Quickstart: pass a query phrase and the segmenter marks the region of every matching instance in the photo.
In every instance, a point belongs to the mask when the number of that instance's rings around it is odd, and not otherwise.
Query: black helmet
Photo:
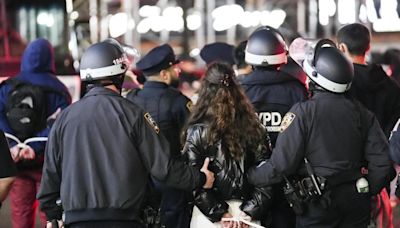
[[[251,34],[248,40],[245,52],[245,61],[249,64],[255,66],[262,66],[279,65],[287,63],[287,49],[286,44],[282,35],[275,29],[271,27],[267,26],[263,26],[258,29]]]
[[[337,93],[344,93],[350,88],[352,80],[354,76],[354,68],[352,63],[337,49],[332,41],[327,39],[323,39],[318,42],[312,52],[311,50],[303,63],[303,68],[307,74],[310,79],[318,85],[326,90]]]
[[[94,44],[88,48],[81,58],[80,71],[80,76],[82,81],[92,81],[120,75],[126,72],[128,68],[129,63],[126,55],[122,47],[115,39],[109,39],[102,42]]]

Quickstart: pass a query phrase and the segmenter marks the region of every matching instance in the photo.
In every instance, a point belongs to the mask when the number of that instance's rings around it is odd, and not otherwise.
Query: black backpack
[[[5,106],[4,113],[12,130],[14,131],[14,135],[20,139],[21,141],[31,137],[37,132],[45,128],[47,124],[47,104],[46,91],[49,90],[56,91],[53,89],[35,85],[12,78],[4,81],[12,86],[12,88],[8,95]]]

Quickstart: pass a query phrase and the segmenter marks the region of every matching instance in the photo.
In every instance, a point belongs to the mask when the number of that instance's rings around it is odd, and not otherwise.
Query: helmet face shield
[[[305,39],[301,37],[297,38],[290,44],[289,49],[289,54],[294,61],[302,67],[305,60],[309,61],[310,64],[313,65],[314,56],[315,52],[315,48],[318,41],[319,40],[311,39]]]
[[[289,52],[292,58],[303,68],[310,80],[311,80],[326,90],[336,93],[345,93],[350,87],[354,72],[352,63],[337,49],[333,41],[328,39],[316,40],[307,40],[302,38],[298,38],[293,41],[289,49]]]
[[[122,45],[123,50],[126,55],[128,61],[127,63],[130,68],[134,66],[133,65],[137,59],[140,59],[141,55],[139,51],[135,48],[131,46],[127,45]]]
[[[124,62],[130,69],[135,62],[135,60],[140,58],[141,56],[139,50],[129,45],[119,43],[119,42],[114,39],[110,38],[109,38],[104,41],[104,42],[108,42],[116,46],[120,51],[120,52],[125,54],[124,59],[125,57]]]

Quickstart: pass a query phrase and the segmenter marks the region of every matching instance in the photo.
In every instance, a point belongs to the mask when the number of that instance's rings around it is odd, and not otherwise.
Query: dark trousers
[[[361,228],[365,228],[369,225],[370,217],[371,197],[367,194],[361,194],[357,192],[354,182],[350,184],[345,184],[337,186],[327,191],[324,195],[330,197],[330,202],[327,206],[320,201],[316,200],[306,204],[306,213],[297,217],[297,228]]]
[[[163,225],[167,228],[189,228],[190,224],[191,216],[191,209],[189,209],[188,204],[187,195],[188,193],[184,191],[172,188],[165,187],[163,192],[161,204],[161,220]]]
[[[296,216],[293,210],[289,205],[283,193],[283,183],[273,185],[273,200],[270,212],[268,215],[266,215],[261,224],[266,227],[287,228],[296,228]]]
[[[157,191],[162,195],[160,207],[161,221],[162,226],[166,228],[189,228],[190,224],[192,210],[189,206],[189,193],[185,191],[169,187],[162,183],[154,179],[153,180],[154,186]]]
[[[69,224],[64,227],[66,228],[145,228],[145,226],[137,222],[133,221],[88,221],[86,222],[81,222]]]

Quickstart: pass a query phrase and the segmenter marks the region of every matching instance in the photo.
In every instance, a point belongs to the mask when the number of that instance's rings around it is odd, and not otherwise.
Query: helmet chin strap
[[[331,92],[329,91],[318,85],[318,84],[311,80],[309,80],[308,85],[310,94],[312,97],[315,93],[316,92]]]
[[[120,95],[122,91],[123,80],[124,81],[125,74],[121,74],[123,75],[119,75],[115,77],[112,79],[113,83],[119,92]]]

